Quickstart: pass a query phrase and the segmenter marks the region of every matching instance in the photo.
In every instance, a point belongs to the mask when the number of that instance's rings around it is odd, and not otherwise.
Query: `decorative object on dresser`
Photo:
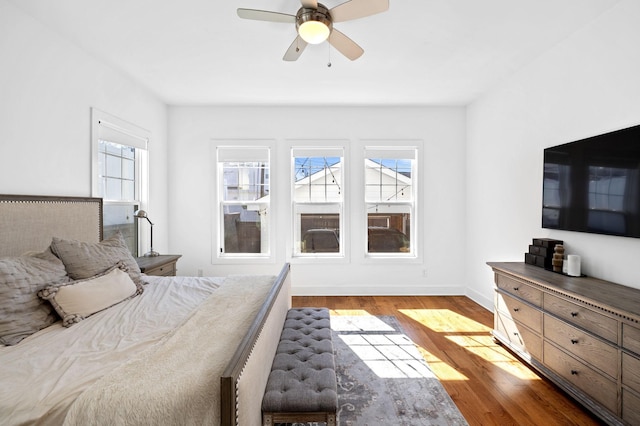
[[[135,258],[140,268],[141,272],[147,275],[166,276],[176,276],[177,271],[176,264],[181,255],[160,255],[152,257],[141,257]]]
[[[144,210],[137,210],[134,214],[135,218],[141,219],[143,218],[147,220],[150,225],[150,248],[149,252],[145,253],[144,256],[147,257],[152,257],[159,256],[159,253],[154,250],[153,247],[153,228],[154,224],[152,223],[148,217],[147,212]]]
[[[576,255],[568,255],[567,258],[567,274],[574,277],[582,275],[581,274],[581,261],[580,256]]]
[[[555,247],[563,244],[563,241],[559,240],[544,238],[534,238],[532,241],[532,245],[529,245],[529,249],[528,253],[525,253],[525,263],[541,267],[547,269],[552,269],[553,265],[553,258]]]
[[[615,425],[640,424],[640,290],[594,278],[566,276],[519,262],[488,262],[495,274],[494,328],[493,334],[496,339],[607,423]]]
[[[557,244],[554,248],[553,258],[552,259],[553,271],[563,273],[564,253],[564,246],[561,244]]]

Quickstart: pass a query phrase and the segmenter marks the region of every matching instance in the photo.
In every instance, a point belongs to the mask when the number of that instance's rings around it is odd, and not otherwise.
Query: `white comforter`
[[[158,344],[103,377],[81,394],[71,406],[65,420],[64,426],[118,425],[125,426],[131,425],[196,426],[220,424],[220,378],[255,318],[272,286],[275,276],[234,276],[225,279],[223,285],[201,304],[185,321]],[[254,400],[251,406],[245,406],[243,410],[256,410],[260,414],[260,403]],[[265,362],[265,372],[270,368]]]
[[[184,322],[191,312],[218,289],[224,278],[151,277],[147,275],[144,294],[110,308],[68,328],[63,327],[57,323],[29,337],[16,346],[0,347],[0,423],[4,425],[25,424],[62,424],[70,406],[78,396],[100,378],[122,364],[141,356],[148,349],[158,344],[173,330]]]

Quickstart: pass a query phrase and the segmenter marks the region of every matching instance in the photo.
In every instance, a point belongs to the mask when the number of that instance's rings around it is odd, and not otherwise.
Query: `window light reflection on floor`
[[[382,378],[436,378],[433,373],[426,364],[420,352],[409,338],[375,316],[369,315],[365,316],[338,316],[331,319],[333,329],[338,332],[338,337],[377,375]]]
[[[536,374],[495,343],[490,333],[492,329],[473,320],[448,309],[400,309],[399,312],[428,328],[440,334],[445,338],[455,343],[466,351],[491,365],[502,369],[508,372],[516,378],[527,380],[541,380]],[[451,368],[442,364],[438,364],[425,354],[425,358],[441,380],[453,380],[452,376],[453,372]]]

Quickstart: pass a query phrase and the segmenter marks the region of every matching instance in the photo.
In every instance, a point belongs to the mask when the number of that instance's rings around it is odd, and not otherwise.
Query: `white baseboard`
[[[383,286],[377,287],[373,286],[367,287],[353,287],[324,286],[320,287],[292,287],[292,296],[405,296],[409,295],[424,296],[466,296],[466,289],[463,287],[441,287],[409,286],[404,287],[394,286]]]
[[[489,298],[482,294],[476,291],[468,288],[465,295],[489,311],[493,312],[494,308],[494,303],[493,299]]]

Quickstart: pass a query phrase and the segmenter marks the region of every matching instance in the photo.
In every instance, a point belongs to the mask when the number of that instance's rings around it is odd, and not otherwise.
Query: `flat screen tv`
[[[543,205],[542,210],[542,226],[546,228],[621,236],[640,238],[640,125],[544,149]]]

